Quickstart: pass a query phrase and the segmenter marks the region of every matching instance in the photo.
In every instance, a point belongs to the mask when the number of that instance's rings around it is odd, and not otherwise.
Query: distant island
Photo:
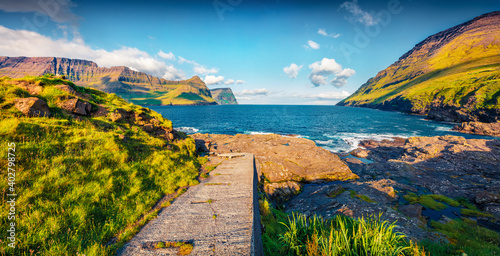
[[[353,94],[336,105],[343,106],[365,107],[427,115],[429,119],[451,122],[472,122],[495,123],[500,121],[500,11],[479,16],[469,21],[430,36],[402,56],[393,64],[370,79]]]
[[[225,91],[224,98],[220,101],[212,97],[211,91],[207,87],[200,77],[195,76],[188,80],[172,81],[152,76],[145,73],[136,71],[124,66],[111,67],[111,68],[100,67],[92,61],[75,59],[51,57],[5,57],[0,57],[0,76],[5,76],[13,78],[21,78],[27,76],[38,76],[46,74],[53,74],[61,76],[75,83],[76,85],[98,89],[108,93],[114,93],[130,102],[144,106],[159,105],[208,105],[227,104],[227,102],[233,102],[230,104],[236,104],[236,100],[230,89]]]
[[[231,105],[238,104],[238,103],[231,89],[232,88],[218,88],[214,89],[211,89],[210,91],[214,100],[216,100],[218,104],[223,105]]]

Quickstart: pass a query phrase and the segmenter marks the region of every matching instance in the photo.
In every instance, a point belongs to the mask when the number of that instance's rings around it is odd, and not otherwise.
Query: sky
[[[202,78],[210,89],[228,87],[232,89],[240,104],[332,105],[353,93],[370,78],[393,63],[416,44],[433,34],[464,22],[486,13],[500,10],[500,2],[496,0],[473,1],[399,0],[370,1],[366,0],[337,1],[311,0],[307,1],[261,0],[190,0],[134,1],[128,0],[108,1],[42,0],[0,0],[0,56],[24,56],[31,57],[50,56],[92,60],[102,67],[123,66],[170,80],[182,80],[197,75]]]

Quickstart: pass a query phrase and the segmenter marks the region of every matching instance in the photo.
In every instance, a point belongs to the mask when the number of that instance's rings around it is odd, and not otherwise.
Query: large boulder
[[[203,134],[195,134],[190,136],[199,142],[200,146],[205,141],[210,141],[210,152],[216,153],[247,152],[254,154],[257,162],[257,167],[269,183],[276,183],[289,181],[306,182],[321,180],[346,180],[358,178],[340,158],[327,150],[317,146],[313,141],[303,138],[299,138],[274,134],[262,135],[252,135],[240,134],[232,136],[231,135]]]
[[[90,103],[81,100],[77,98],[71,98],[69,99],[64,101],[60,103],[59,104],[60,107],[70,113],[72,113],[85,116],[90,116],[92,107]]]
[[[49,108],[46,102],[36,97],[31,97],[27,98],[23,98],[17,99],[15,101],[15,107],[25,115],[31,117],[37,117],[44,116],[48,117],[51,113]]]

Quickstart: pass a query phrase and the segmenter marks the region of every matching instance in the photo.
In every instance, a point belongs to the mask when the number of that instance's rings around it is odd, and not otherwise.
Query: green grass
[[[357,192],[353,190],[349,190],[350,194],[351,199],[352,198],[357,197],[366,202],[371,203],[376,203],[376,201],[372,200],[372,199],[365,195],[355,193]]]
[[[111,110],[119,108],[140,112],[156,117],[165,125],[171,126],[171,122],[162,118],[159,114],[128,103],[114,95],[76,86],[70,82],[56,78],[44,77],[27,77],[25,81],[44,85],[43,93],[37,96],[45,99],[54,115],[50,117],[32,118],[24,117],[12,104],[15,98],[31,96],[27,92],[12,85],[14,79],[0,78],[0,166],[7,166],[7,145],[13,141],[16,145],[16,178],[15,191],[18,195],[16,201],[17,218],[16,223],[17,243],[14,251],[3,242],[0,253],[10,255],[27,255],[31,252],[43,255],[111,255],[139,230],[140,226],[156,216],[157,210],[145,215],[166,194],[174,193],[177,188],[197,184],[198,169],[200,165],[196,156],[194,140],[187,138],[170,143],[161,138],[149,135],[133,123],[114,123],[103,117],[96,118],[84,117],[82,121],[75,121],[56,106],[64,92],[54,89],[53,85],[62,83],[69,84],[78,91],[89,95],[88,101],[96,107],[98,103]],[[8,191],[2,190],[2,210],[0,214],[0,225],[5,227],[9,224],[6,200]],[[106,247],[106,242],[118,235],[118,242],[112,246]],[[8,188],[7,179],[1,178],[0,183],[1,188]],[[127,135],[128,141],[121,140],[118,135]],[[6,177],[6,170],[1,173]]]
[[[449,244],[440,244],[427,241],[421,244],[433,255],[463,255],[462,252],[469,256],[500,255],[500,235],[493,231],[479,226],[473,221],[465,219],[456,219],[447,223],[441,223],[433,221],[430,223],[436,230],[448,236]]]
[[[400,233],[394,232],[395,224],[381,221],[379,217],[374,217],[355,219],[341,215],[337,215],[331,219],[325,219],[315,216],[309,218],[301,214],[288,215],[272,207],[266,198],[259,200],[261,218],[265,230],[262,236],[265,255],[382,255],[426,255],[422,248],[412,243],[408,242],[406,236]]]
[[[404,195],[404,198],[408,201],[413,204],[418,203],[427,208],[429,208],[435,210],[442,210],[448,207],[448,206],[442,203],[443,202],[451,206],[457,207],[461,204],[455,200],[454,200],[443,195],[429,194],[417,196],[416,194],[410,192],[406,195]]]
[[[480,210],[466,209],[461,209],[460,212],[461,214],[466,216],[481,217],[493,218],[494,216],[491,214],[479,211]]]

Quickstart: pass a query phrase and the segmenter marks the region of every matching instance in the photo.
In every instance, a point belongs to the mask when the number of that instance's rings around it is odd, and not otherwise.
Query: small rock
[[[423,207],[419,204],[411,204],[407,205],[404,205],[399,207],[398,209],[405,215],[412,218],[414,217],[418,218],[422,216],[422,209]]]
[[[69,93],[71,94],[75,94],[76,92],[72,87],[66,84],[55,85],[56,88]]]
[[[51,113],[49,108],[46,102],[36,97],[31,97],[27,98],[23,98],[17,99],[15,101],[15,107],[25,115],[31,117],[37,117],[44,116],[48,117]]]
[[[478,204],[483,204],[497,202],[495,203],[500,203],[500,196],[486,191],[482,191],[478,193],[477,192],[475,199],[475,203]]]
[[[369,150],[361,149],[360,148],[353,150],[351,153],[353,156],[361,158],[368,158],[368,154],[371,152]]]

